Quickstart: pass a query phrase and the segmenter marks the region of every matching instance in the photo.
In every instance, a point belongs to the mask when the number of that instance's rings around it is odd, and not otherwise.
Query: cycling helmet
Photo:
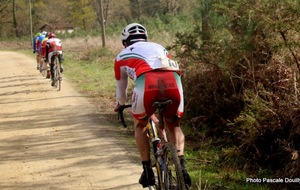
[[[46,36],[48,34],[46,33],[48,32],[44,31],[43,30],[42,35]]]
[[[37,36],[41,36],[41,33],[39,32],[35,35]]]
[[[56,38],[56,35],[54,33],[50,32],[48,35],[48,39],[55,38]]]
[[[128,25],[123,29],[121,36],[122,44],[125,46],[127,46],[132,44],[138,41],[146,41],[148,37],[147,31],[145,27],[138,23],[132,23]]]

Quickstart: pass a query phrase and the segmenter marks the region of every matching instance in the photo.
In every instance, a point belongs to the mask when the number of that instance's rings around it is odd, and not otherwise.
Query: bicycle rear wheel
[[[54,86],[58,88],[58,91],[62,90],[61,89],[61,79],[60,72],[60,68],[58,60],[59,59],[55,56],[54,55],[53,61],[54,69],[53,67],[54,71],[54,79],[53,79],[55,83]]]
[[[164,186],[166,190],[185,190],[185,186],[182,168],[180,164],[178,156],[177,151],[174,146],[174,145],[169,142],[168,141],[165,145],[164,156],[164,172],[165,170],[164,177]]]
[[[61,89],[61,76],[60,73],[61,75],[60,70],[61,70],[60,65],[57,60],[57,66],[58,80],[58,91],[62,90]]]

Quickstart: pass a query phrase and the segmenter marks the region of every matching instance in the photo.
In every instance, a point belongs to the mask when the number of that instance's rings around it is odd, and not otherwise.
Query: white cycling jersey
[[[144,73],[152,70],[159,69],[179,71],[178,63],[172,60],[171,60],[169,55],[166,49],[162,46],[156,43],[150,42],[137,42],[132,45],[127,47],[116,57],[115,64],[115,68],[116,80],[120,80],[124,74],[127,75],[134,80],[140,75]]]
[[[127,98],[127,94],[128,76],[135,81],[135,86],[133,94],[133,106],[132,110],[135,115],[143,117],[145,114],[144,102],[144,97],[149,95],[145,95],[144,92],[148,87],[144,87],[144,85],[138,85],[138,83],[148,83],[151,79],[151,75],[146,75],[149,76],[145,78],[143,74],[149,74],[149,71],[172,71],[180,75],[179,68],[177,62],[171,60],[168,51],[162,46],[156,43],[150,42],[137,42],[129,46],[119,53],[115,60],[114,71],[115,69],[115,77],[117,80],[117,88],[116,92],[117,100],[121,105],[125,104]],[[178,93],[173,94],[180,100],[180,109],[179,107],[180,116],[183,111],[183,97],[181,83],[179,78],[175,79],[174,76],[176,75],[170,75],[166,73],[159,74],[163,76],[169,76],[166,78],[162,76],[161,80],[171,80],[172,85],[176,86]],[[142,79],[138,81],[138,77],[143,75]],[[136,102],[137,106],[134,106]]]

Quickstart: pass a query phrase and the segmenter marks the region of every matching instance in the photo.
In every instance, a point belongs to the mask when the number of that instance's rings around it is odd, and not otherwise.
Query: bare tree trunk
[[[177,12],[177,8],[178,8],[175,1],[176,0],[172,0],[171,3],[171,10],[173,15],[175,15]]]
[[[202,25],[202,40],[204,44],[211,39],[211,30],[209,22],[209,18],[211,3],[210,1],[206,1],[202,0],[201,7],[202,5],[201,9]]]
[[[105,20],[104,24],[106,25],[107,21],[108,22],[107,18],[108,20],[108,14],[109,10],[110,0],[105,0],[104,2],[106,6],[104,10],[104,22]]]
[[[29,0],[29,8],[30,22],[30,37],[31,47],[32,45],[33,34],[32,21],[32,13],[31,0]]]
[[[16,36],[19,37],[18,26],[16,16],[16,2],[17,1],[13,0],[13,25],[15,33]]]
[[[98,17],[99,22],[100,21],[102,36],[102,47],[104,48],[106,46],[105,35],[105,29],[104,22],[105,24],[103,13],[103,9],[102,0],[98,0],[98,7],[100,7],[96,10],[99,10],[99,13],[97,13]]]

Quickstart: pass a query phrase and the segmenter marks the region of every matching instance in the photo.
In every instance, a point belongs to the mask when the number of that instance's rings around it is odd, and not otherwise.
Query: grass
[[[85,37],[87,38],[69,39],[63,40],[65,59],[64,66],[66,71],[64,74],[81,93],[87,94],[94,99],[96,104],[101,102],[101,109],[107,112],[106,117],[109,121],[115,123],[119,128],[121,133],[126,134],[130,143],[134,144],[133,135],[133,128],[124,129],[119,125],[117,125],[116,118],[111,116],[116,114],[112,110],[115,99],[115,82],[113,68],[113,64],[114,58],[122,48],[120,41],[116,38],[107,39],[107,48],[101,48],[101,39],[96,37]],[[187,138],[185,156],[188,162],[187,166],[193,181],[192,190],[254,190],[265,190],[269,189],[269,184],[257,183],[246,183],[247,174],[243,171],[237,169],[233,166],[220,166],[219,161],[219,150],[215,147],[210,146],[210,143],[199,134],[196,133],[183,123],[183,129]],[[32,52],[28,50],[28,43],[22,46],[14,44],[12,48],[6,48],[8,49],[21,50],[22,52],[33,56]]]
[[[76,62],[76,63],[68,61],[66,61],[65,64],[66,70],[67,68],[68,73],[66,73],[67,77],[77,84],[83,91],[92,91],[97,94],[100,94],[104,96],[109,96],[110,98],[113,92],[114,92],[114,88],[113,87],[115,82],[114,80],[114,76],[112,70],[112,65],[113,64],[109,65],[108,64],[103,62],[101,63],[95,63],[87,64],[86,62],[80,61]]]
[[[64,47],[65,60],[64,65],[67,71],[65,74],[80,90],[81,92],[100,97],[107,99],[107,101],[114,101],[115,85],[114,73],[113,68],[114,54],[106,48],[101,48],[101,39],[99,38],[86,37],[85,39],[80,38],[78,39],[68,39],[63,43]]]

